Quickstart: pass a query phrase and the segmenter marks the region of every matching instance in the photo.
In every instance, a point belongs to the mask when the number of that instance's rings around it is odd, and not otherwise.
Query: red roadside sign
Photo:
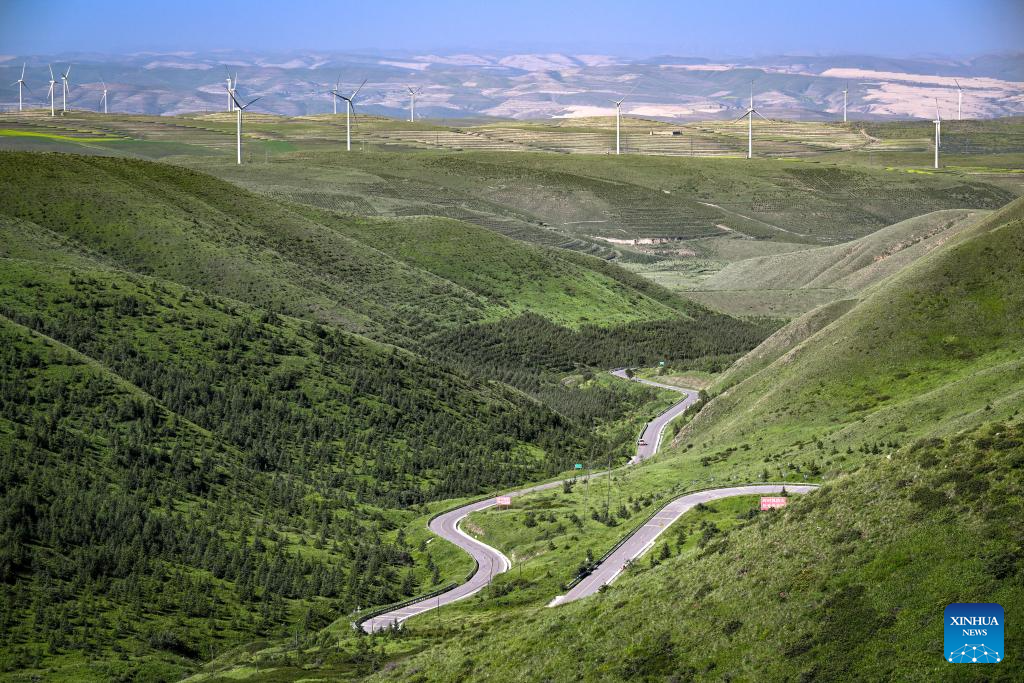
[[[510,507],[511,503],[511,496],[497,496],[496,499],[496,505],[499,507]]]
[[[760,510],[762,511],[785,507],[788,503],[788,497],[769,496],[765,496],[760,498]]]

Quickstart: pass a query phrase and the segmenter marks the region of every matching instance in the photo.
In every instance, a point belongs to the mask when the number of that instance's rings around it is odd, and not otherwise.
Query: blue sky
[[[457,50],[602,52],[630,56],[665,54],[701,56],[788,54],[867,54],[893,56],[960,55],[1024,50],[1024,0],[847,0],[789,1],[693,1],[518,0],[514,2],[446,0],[389,0],[345,2],[286,0],[277,2],[102,0],[0,0],[0,53],[37,54],[71,51],[202,50],[217,48],[250,48],[259,52],[300,49],[415,51]]]

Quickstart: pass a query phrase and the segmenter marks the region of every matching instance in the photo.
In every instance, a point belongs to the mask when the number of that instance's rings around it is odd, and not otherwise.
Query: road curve
[[[641,433],[636,455],[629,461],[628,465],[634,465],[653,456],[657,451],[660,445],[664,430],[668,423],[683,413],[699,400],[699,392],[692,390],[638,378],[633,378],[633,381],[685,394],[685,398],[668,409],[646,424],[644,429]],[[611,374],[622,379],[629,379],[624,368],[613,370]]]
[[[777,495],[784,490],[788,493],[805,493],[819,487],[812,485],[749,485],[706,490],[684,495],[674,499],[664,506],[649,520],[635,532],[589,575],[564,595],[556,597],[548,606],[556,606],[588,596],[596,592],[604,585],[609,584],[620,575],[628,563],[645,553],[668,527],[686,512],[701,503],[728,497],[744,495]]]
[[[512,564],[503,553],[470,536],[461,530],[460,523],[468,514],[494,506],[496,498],[492,497],[481,501],[474,502],[439,515],[429,523],[429,529],[439,536],[461,548],[473,557],[477,564],[477,570],[467,582],[437,596],[431,597],[368,619],[360,625],[363,630],[369,633],[401,623],[413,616],[471,596],[489,584],[493,577],[508,570]],[[641,441],[648,442],[643,446],[638,445],[636,454],[626,466],[634,465],[654,455],[660,443],[665,426],[699,399],[698,392],[650,381],[637,379],[636,381],[685,394],[685,398],[668,409],[646,425],[641,435]],[[562,480],[535,485],[504,494],[513,497],[562,486]],[[577,482],[602,476],[608,472],[597,472],[584,477],[576,477]],[[611,372],[616,376],[628,380],[624,368]]]

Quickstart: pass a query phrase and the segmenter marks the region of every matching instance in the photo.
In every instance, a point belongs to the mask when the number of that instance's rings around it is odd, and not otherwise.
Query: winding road
[[[462,520],[470,514],[496,505],[495,497],[490,497],[441,514],[431,520],[428,526],[431,531],[469,553],[477,563],[477,569],[468,581],[439,595],[423,599],[363,621],[359,626],[368,633],[387,628],[416,615],[471,596],[487,586],[495,576],[511,569],[511,563],[503,553],[470,536],[459,527]],[[697,492],[672,500],[621,545],[587,577],[565,595],[556,597],[551,605],[563,604],[592,594],[618,576],[627,562],[643,554],[663,531],[682,514],[699,503],[735,495],[772,494],[780,492],[782,485],[751,485]],[[682,393],[686,397],[647,423],[641,434],[636,453],[626,466],[633,466],[653,456],[658,451],[667,424],[699,400],[699,392],[635,377],[637,382]],[[504,494],[510,497],[516,497],[561,486],[563,479],[532,486]],[[816,487],[789,485],[787,491],[802,493]],[[581,481],[606,475],[608,470],[574,478]],[[625,369],[616,369],[612,374],[623,379],[628,379]]]

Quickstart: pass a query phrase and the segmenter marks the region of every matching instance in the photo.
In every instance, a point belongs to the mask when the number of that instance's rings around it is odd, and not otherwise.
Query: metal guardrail
[[[598,567],[631,538],[662,510],[674,501],[685,496],[700,492],[732,487],[728,486],[711,486],[683,492],[671,498],[652,512],[639,523],[598,559],[593,564],[590,572],[578,575],[565,585],[564,590],[569,591],[592,573],[593,569]],[[735,486],[770,486],[774,485],[781,486],[813,486],[817,487],[821,485],[808,482],[762,482],[755,484],[739,484]]]
[[[457,587],[459,584],[454,582],[428,593],[398,602],[375,608],[357,617],[352,623],[353,628],[362,631],[362,624],[371,619],[386,613],[390,611],[399,609],[442,594]]]

